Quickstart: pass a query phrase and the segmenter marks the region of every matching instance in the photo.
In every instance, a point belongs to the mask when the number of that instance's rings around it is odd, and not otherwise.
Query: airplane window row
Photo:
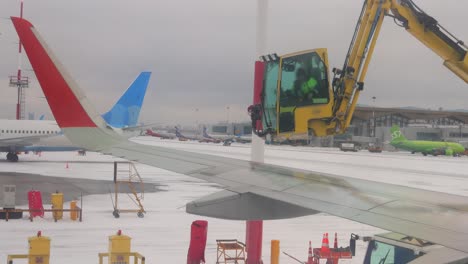
[[[58,134],[61,132],[59,131],[44,131],[38,130],[40,131],[34,130],[1,130],[1,133],[12,133],[29,134]]]

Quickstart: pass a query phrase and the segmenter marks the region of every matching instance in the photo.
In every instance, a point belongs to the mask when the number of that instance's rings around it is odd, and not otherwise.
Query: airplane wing
[[[189,203],[185,209],[190,213],[221,218],[246,220],[253,219],[276,219],[308,215],[322,212],[430,241],[468,254],[468,197],[416,189],[407,187],[338,176],[272,165],[262,164],[228,158],[152,146],[147,146],[127,141],[105,124],[83,92],[73,80],[47,46],[37,31],[27,20],[12,17],[13,22],[39,82],[47,99],[55,118],[67,137],[74,143],[88,149],[154,166],[219,184],[224,186],[224,190]]]
[[[459,196],[376,182],[264,164],[258,164],[246,161],[188,152],[159,147],[142,145],[132,142],[123,142],[117,145],[101,150],[101,152],[176,172],[222,185],[224,190],[187,204],[187,212],[207,216],[236,220],[271,219],[280,219],[313,214],[320,211],[384,229],[410,235],[468,253],[468,224],[468,197]]]

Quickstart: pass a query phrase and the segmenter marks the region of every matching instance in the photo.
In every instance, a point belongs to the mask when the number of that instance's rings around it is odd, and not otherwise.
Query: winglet
[[[60,127],[64,128],[69,127],[97,127],[96,112],[91,107],[83,93],[79,89],[77,85],[65,71],[54,55],[39,35],[32,24],[27,20],[16,17],[11,17],[12,21],[33,68],[36,76],[41,86],[55,118]]]
[[[139,118],[140,110],[142,106],[151,74],[151,72],[141,72],[139,75],[127,90],[113,107],[106,113],[102,115],[107,124],[113,127],[117,128],[132,127],[136,126]]]

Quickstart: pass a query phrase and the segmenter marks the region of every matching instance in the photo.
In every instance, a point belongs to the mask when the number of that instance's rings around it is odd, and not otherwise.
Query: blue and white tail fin
[[[178,127],[176,125],[175,127],[175,131],[176,137],[180,138],[184,138],[186,137],[182,135]]]
[[[141,72],[140,74],[130,86],[127,90],[112,108],[106,113],[102,115],[107,124],[113,127],[118,128],[132,127],[136,126],[138,121],[140,112],[146,92],[149,81],[152,72]]]
[[[203,137],[207,138],[211,138],[209,139],[213,138],[209,135],[208,135],[207,131],[207,127],[205,126],[203,126]]]

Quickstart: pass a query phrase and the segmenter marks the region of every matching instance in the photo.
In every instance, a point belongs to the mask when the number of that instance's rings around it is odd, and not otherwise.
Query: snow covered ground
[[[207,263],[216,263],[216,239],[234,239],[245,240],[245,221],[229,221],[202,217],[186,214],[184,206],[189,201],[219,190],[217,186],[181,175],[144,165],[138,164],[137,167],[145,182],[154,182],[160,184],[165,191],[145,194],[144,206],[148,212],[143,219],[137,218],[135,214],[122,214],[118,220],[112,217],[112,205],[109,195],[94,195],[84,197],[84,221],[81,223],[71,222],[66,214],[65,220],[55,223],[50,215],[43,219],[37,219],[32,223],[26,220],[19,220],[0,223],[0,261],[6,260],[6,255],[11,254],[27,253],[27,237],[34,235],[39,230],[52,239],[52,263],[98,263],[97,253],[106,251],[108,246],[108,236],[113,234],[119,229],[132,238],[132,250],[145,255],[148,263],[185,263],[189,240],[191,222],[198,219],[208,220],[208,240],[206,252]],[[468,196],[468,158],[426,157],[402,153],[344,153],[335,149],[277,146],[267,146],[266,155],[266,162],[311,170],[409,186]],[[334,232],[338,232],[340,245],[348,245],[350,232],[368,236],[383,231],[379,229],[323,214],[286,220],[266,221],[264,225],[264,236],[263,257],[264,263],[269,263],[270,239],[277,239],[281,240],[281,250],[303,260],[307,258],[308,241],[311,240],[314,247],[320,247],[323,232],[329,232],[331,237]],[[67,153],[42,153],[41,157],[32,154],[21,155],[19,163],[0,162],[0,171],[32,173],[53,176],[107,180],[111,180],[113,167],[112,162],[115,158],[89,152],[87,156],[79,156],[74,152]],[[137,142],[242,159],[249,159],[250,152],[249,145],[235,144],[229,147],[210,144],[161,140],[154,138],[142,137],[133,139]],[[343,263],[361,263],[366,244],[358,243],[358,254],[355,259]],[[297,263],[285,255],[281,255],[281,263]],[[124,205],[133,206],[131,202],[127,200]],[[69,169],[64,165],[69,162]]]

